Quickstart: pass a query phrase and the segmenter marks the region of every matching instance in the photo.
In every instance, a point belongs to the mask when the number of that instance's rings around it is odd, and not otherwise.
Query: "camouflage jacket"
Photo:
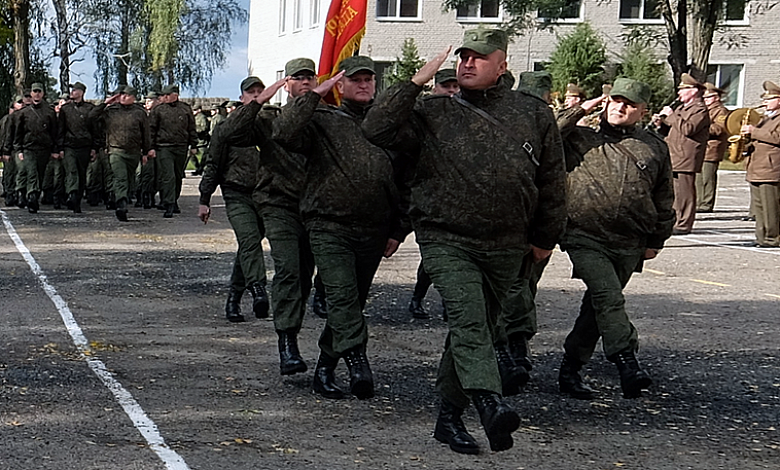
[[[58,117],[59,124],[58,133],[58,140],[59,148],[91,148],[94,142],[93,135],[93,127],[89,118],[90,113],[95,106],[91,103],[83,101],[79,103],[73,102],[68,102],[61,107]]]
[[[211,197],[216,190],[217,186],[245,193],[251,194],[257,184],[257,176],[260,169],[260,153],[254,143],[255,139],[252,133],[251,121],[240,119],[243,114],[236,114],[245,107],[241,106],[224,120],[216,126],[209,144],[208,156],[204,165],[204,172],[199,186],[200,196],[200,204],[209,206]]]
[[[511,90],[512,81],[504,75],[495,87],[480,91],[461,90],[459,97],[486,112],[503,125],[503,129],[453,98],[446,96],[428,96],[417,99],[422,89],[411,82],[396,84],[379,97],[363,123],[363,129],[370,141],[383,147],[408,153],[412,167],[408,170],[410,191],[409,213],[418,241],[449,241],[487,250],[510,248],[527,249],[529,244],[552,250],[565,228],[565,171],[561,139],[551,111],[543,101],[531,95]]]
[[[117,103],[109,106],[103,103],[94,108],[90,114],[90,118],[94,120],[103,119],[107,147],[120,149],[131,154],[144,155],[148,153],[151,148],[150,134],[148,118],[145,109],[138,104],[126,106]]]
[[[13,151],[17,153],[27,150],[34,150],[55,153],[59,151],[57,144],[57,117],[55,112],[51,106],[43,100],[41,103],[29,105],[13,114],[18,114],[14,123],[15,127],[14,131]]]
[[[10,113],[0,118],[0,156],[10,155],[12,146],[13,138],[11,131],[13,124],[13,117],[15,113]]]
[[[177,100],[175,103],[164,103],[154,107],[149,115],[149,124],[153,148],[176,146],[188,146],[192,148],[196,147],[198,143],[198,139],[195,127],[195,120],[191,107],[186,103]]]
[[[389,156],[385,151],[369,142],[361,132],[360,125],[368,107],[345,100],[340,107],[319,106],[320,96],[310,91],[288,104],[273,122],[273,138],[288,151],[305,155],[305,182],[301,196],[300,209],[307,227],[343,230],[347,228],[354,233],[384,235],[402,241],[406,235],[398,224],[398,210],[397,189],[394,182],[392,164]]]
[[[636,127],[626,128],[615,127],[602,120],[598,130],[576,126],[576,122],[586,114],[579,106],[579,113],[570,113],[568,122],[559,121],[562,136],[566,142],[567,165],[571,170],[568,176],[568,221],[565,236],[561,243],[565,248],[568,240],[578,236],[584,236],[615,248],[662,248],[666,239],[670,237],[675,218],[672,203],[674,199],[669,151],[661,137]]]

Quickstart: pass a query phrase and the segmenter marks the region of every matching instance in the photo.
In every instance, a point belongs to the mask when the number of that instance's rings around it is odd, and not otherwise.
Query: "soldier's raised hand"
[[[346,71],[341,71],[337,73],[337,74],[326,80],[313,89],[312,91],[323,97],[327,95],[332,89],[335,85],[344,75]]]
[[[284,77],[263,90],[255,99],[256,102],[261,105],[268,102],[287,81],[288,77]]]
[[[453,47],[450,45],[430,61],[425,64],[412,78],[412,82],[419,86],[421,86],[429,82],[434,76],[448,57]]]

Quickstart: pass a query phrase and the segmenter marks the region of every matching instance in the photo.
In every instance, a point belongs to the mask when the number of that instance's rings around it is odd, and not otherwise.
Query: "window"
[[[555,7],[539,10],[537,14],[538,18],[542,20],[548,19],[553,22],[576,22],[581,20],[581,16],[582,0],[563,0],[560,7]]]
[[[643,22],[647,21],[656,22],[661,22],[661,13],[659,7],[659,0],[621,0],[619,16],[620,20],[624,22]]]
[[[724,13],[722,19],[723,24],[739,24],[748,25],[748,0],[724,0]]]
[[[712,83],[726,91],[721,100],[725,106],[732,108],[741,106],[742,100],[742,92],[743,70],[744,66],[741,64],[710,64],[707,69],[707,81]]]
[[[304,6],[303,4],[304,0],[294,0],[293,27],[293,31],[299,31],[303,28],[304,20]]]
[[[320,0],[311,0],[310,22],[310,26],[313,27],[320,25],[320,13],[321,7]]]
[[[279,35],[286,33],[287,27],[286,29],[287,17],[287,0],[280,0],[279,17]]]
[[[420,0],[377,0],[377,18],[381,19],[385,18],[390,19],[419,19],[419,6]]]
[[[277,91],[273,98],[273,102],[278,105],[281,105],[283,102],[285,90],[284,92],[284,86]],[[280,70],[276,72],[276,80],[278,81],[284,78],[284,70]]]
[[[478,3],[457,7],[457,18],[459,21],[480,20],[492,20],[497,21],[501,20],[501,12],[499,0],[482,0]]]
[[[385,90],[389,85],[386,80],[386,77],[392,73],[394,62],[386,61],[375,61],[376,81],[377,93]]]

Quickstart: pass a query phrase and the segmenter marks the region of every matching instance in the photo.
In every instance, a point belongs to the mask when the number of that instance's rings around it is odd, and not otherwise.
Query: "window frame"
[[[536,18],[537,22],[548,22],[551,24],[574,24],[581,23],[585,21],[585,14],[584,12],[586,0],[578,0],[580,4],[579,16],[575,18],[559,18],[552,20],[547,20],[547,17],[539,16],[539,12],[537,9],[537,16]]]
[[[376,2],[375,14],[377,22],[418,22],[422,21],[422,16],[423,6],[424,0],[417,0],[417,17],[386,16],[379,16],[378,8],[379,6],[379,1]],[[401,8],[400,4],[402,0],[388,0],[388,2],[394,1],[396,4],[396,10],[400,13]]]
[[[293,4],[292,27],[292,32],[294,33],[302,31],[304,28],[305,23],[303,14],[305,10],[304,5],[305,0],[292,0]],[[299,19],[300,19],[300,24],[296,24]]]
[[[288,0],[279,0],[279,12],[278,31],[278,35],[281,36],[288,34],[287,27],[287,20]]]
[[[322,19],[322,0],[310,0],[309,5],[309,28],[315,28],[321,25]]]
[[[714,84],[719,87],[721,86],[720,82],[721,70],[721,66],[741,66],[740,70],[737,88],[736,104],[732,105],[723,104],[730,110],[738,109],[744,106],[744,95],[746,64],[743,62],[731,62],[719,61],[717,62],[710,62],[708,66],[716,68]]]
[[[664,24],[664,20],[662,16],[656,19],[644,19],[646,0],[640,0],[641,4],[641,18],[626,18],[620,17],[620,12],[621,8],[622,0],[618,1],[618,17],[619,23],[624,24],[643,24],[660,25]]]
[[[494,18],[493,17],[471,16],[458,16],[456,8],[456,21],[459,23],[480,23],[484,24],[497,23],[502,23],[504,20],[504,11],[502,6],[500,0],[496,0],[498,4],[498,16]],[[480,15],[481,15],[482,0],[478,6],[478,10]]]
[[[727,4],[728,0],[724,0],[723,9],[723,16],[719,24],[725,26],[750,26],[750,0],[745,0],[745,10],[743,14],[743,18],[739,20],[727,20],[725,17],[727,10]]]

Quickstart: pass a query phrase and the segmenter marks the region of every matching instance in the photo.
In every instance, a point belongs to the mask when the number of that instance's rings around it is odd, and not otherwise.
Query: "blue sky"
[[[227,60],[224,68],[216,72],[212,78],[211,87],[199,96],[214,97],[224,97],[237,100],[240,81],[247,76],[247,69],[248,21],[235,25]],[[93,73],[95,68],[94,63],[91,59],[91,51],[84,53],[85,60],[72,65],[72,82],[81,81],[88,86],[87,98],[101,98],[95,95],[95,90]],[[52,65],[51,74],[55,77],[59,76],[59,64],[56,60]],[[242,7],[249,11],[250,0],[237,0]],[[191,97],[192,93],[188,90],[182,90],[182,97]]]

